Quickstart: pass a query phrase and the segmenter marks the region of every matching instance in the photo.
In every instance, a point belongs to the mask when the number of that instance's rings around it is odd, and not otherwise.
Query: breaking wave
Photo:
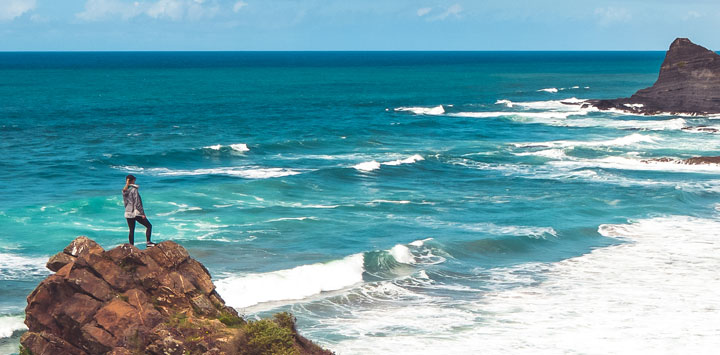
[[[399,244],[387,251],[377,251],[354,254],[341,259],[328,262],[298,266],[294,268],[263,273],[227,277],[216,282],[217,288],[230,306],[237,308],[245,308],[268,302],[300,300],[325,292],[341,290],[363,283],[365,277],[378,278],[390,278],[399,274],[403,274],[404,267],[413,270],[411,265],[422,264],[431,264],[443,262],[444,258],[433,255],[423,247],[426,240],[420,240],[405,245]]]
[[[114,168],[125,171],[160,176],[191,176],[214,175],[221,175],[239,177],[250,179],[263,179],[288,176],[301,174],[301,171],[287,168],[266,168],[244,167],[230,167],[208,168],[189,170],[162,168],[146,168],[135,166],[114,166]]]

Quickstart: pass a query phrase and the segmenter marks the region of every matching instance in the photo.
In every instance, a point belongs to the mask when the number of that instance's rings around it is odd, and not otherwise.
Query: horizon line
[[[574,49],[570,50],[556,49],[480,49],[474,50],[470,49],[456,50],[427,50],[421,49],[405,50],[401,49],[395,50],[380,49],[360,50],[276,50],[273,49],[269,50],[0,50],[0,53],[139,53],[185,53],[194,52],[201,53],[224,52],[234,52],[238,53],[245,52],[275,52],[280,53],[285,52],[304,53],[302,52],[317,53],[330,53],[345,52],[349,53],[368,52],[436,52],[440,53],[447,52],[666,52],[667,49],[600,49]],[[719,53],[720,51],[714,51]]]

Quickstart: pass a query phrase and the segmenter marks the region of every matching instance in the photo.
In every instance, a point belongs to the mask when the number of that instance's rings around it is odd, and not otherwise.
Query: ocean
[[[108,249],[128,241],[121,192],[126,174],[135,174],[156,241],[175,240],[208,267],[222,297],[247,318],[264,317],[281,310],[294,313],[301,334],[340,354],[505,354],[712,353],[720,344],[720,309],[717,269],[720,264],[720,166],[645,161],[655,158],[718,155],[718,134],[698,127],[720,128],[720,117],[672,115],[644,116],[598,111],[583,105],[585,99],[625,97],[655,82],[664,52],[63,52],[54,53],[0,53],[0,354],[17,352],[27,296],[48,273],[43,264],[77,236],[86,235]],[[137,226],[135,241],[144,241],[144,227]]]

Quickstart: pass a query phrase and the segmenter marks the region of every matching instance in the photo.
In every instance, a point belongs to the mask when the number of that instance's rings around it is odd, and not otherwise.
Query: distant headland
[[[663,61],[657,81],[651,87],[639,90],[629,98],[608,99],[600,100],[588,100],[589,104],[602,110],[617,109],[628,112],[652,115],[662,113],[707,114],[715,114],[720,113],[720,55],[699,45],[695,44],[686,38],[677,38],[672,43]]]

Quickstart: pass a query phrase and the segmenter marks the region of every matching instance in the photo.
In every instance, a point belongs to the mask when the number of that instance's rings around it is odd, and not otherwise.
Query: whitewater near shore
[[[720,117],[665,114],[649,116],[598,110],[584,104],[590,99],[628,95],[653,81],[664,53],[536,53],[343,53],[319,66],[310,56],[297,59],[286,53],[267,53],[260,59],[237,52],[234,64],[216,62],[212,53],[197,53],[177,63],[170,54],[150,53],[121,67],[100,67],[77,53],[71,66],[47,53],[42,68],[3,71],[9,86],[0,86],[8,104],[1,106],[0,147],[6,152],[0,177],[7,202],[0,209],[0,350],[16,351],[26,296],[47,273],[43,263],[76,236],[86,234],[108,249],[126,240],[120,192],[125,174],[136,174],[156,240],[173,239],[208,267],[224,300],[250,319],[288,310],[297,317],[300,333],[339,354],[540,353],[711,353],[720,345],[715,271],[719,262],[720,165],[682,163],[685,158],[717,155]],[[73,88],[61,96],[59,86]]]

